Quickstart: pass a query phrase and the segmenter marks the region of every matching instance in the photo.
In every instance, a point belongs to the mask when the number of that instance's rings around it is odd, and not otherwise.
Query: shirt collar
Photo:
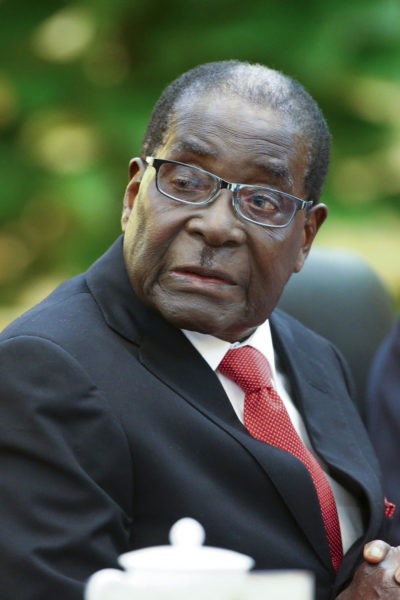
[[[181,330],[184,334],[213,370],[216,371],[218,366],[228,350],[238,348],[247,345],[254,347],[262,353],[267,359],[270,365],[273,382],[276,378],[275,363],[275,358],[269,321],[267,320],[256,329],[251,336],[242,342],[238,342],[230,343],[210,335],[188,330]]]

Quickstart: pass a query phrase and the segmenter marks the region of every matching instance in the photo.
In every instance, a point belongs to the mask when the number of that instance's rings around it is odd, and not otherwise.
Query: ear
[[[121,219],[121,224],[122,232],[125,232],[126,227],[137,195],[140,187],[140,183],[144,172],[147,167],[141,158],[133,158],[129,164],[129,182],[125,192],[123,203],[123,209]]]
[[[304,223],[303,239],[303,243],[300,250],[294,271],[294,273],[298,273],[301,270],[308,255],[315,237],[319,229],[325,220],[328,214],[328,209],[326,205],[320,203],[311,208],[306,215]]]

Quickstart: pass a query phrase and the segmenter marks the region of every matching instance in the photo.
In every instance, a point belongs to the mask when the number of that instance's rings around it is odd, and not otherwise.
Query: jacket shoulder
[[[335,346],[329,340],[309,328],[298,320],[281,309],[276,308],[271,316],[271,323],[272,327],[284,333],[294,336],[298,342],[302,342],[307,345],[316,343],[325,346]]]
[[[276,309],[271,316],[271,327],[274,344],[277,350],[287,354],[302,358],[303,365],[306,363],[314,368],[318,368],[323,370],[336,371],[344,381],[350,396],[355,398],[355,391],[353,378],[348,364],[342,353],[331,341],[310,329],[295,318],[280,309]]]
[[[68,338],[76,332],[81,334],[96,320],[97,306],[86,284],[85,275],[81,274],[63,283],[39,303],[20,316],[3,330],[0,335],[0,343],[15,337],[26,336],[37,336],[50,339],[61,344],[64,338]]]

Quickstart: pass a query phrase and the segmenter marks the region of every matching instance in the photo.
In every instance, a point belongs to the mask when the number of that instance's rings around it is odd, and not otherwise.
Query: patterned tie
[[[286,451],[301,460],[308,470],[315,486],[318,497],[334,568],[337,572],[343,555],[340,527],[334,496],[324,472],[315,457],[305,446],[295,429],[280,397],[272,385],[270,367],[266,358],[255,348],[248,346],[244,346],[240,348],[228,351],[219,366],[219,371],[237,384],[245,392],[244,419],[245,426],[253,437]]]

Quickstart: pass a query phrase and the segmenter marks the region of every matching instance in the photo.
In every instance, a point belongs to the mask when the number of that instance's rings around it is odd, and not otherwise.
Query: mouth
[[[188,267],[180,267],[174,268],[171,272],[172,277],[183,282],[186,282],[194,284],[218,286],[233,286],[237,285],[230,275],[224,271],[212,269],[206,269],[199,267]]]

